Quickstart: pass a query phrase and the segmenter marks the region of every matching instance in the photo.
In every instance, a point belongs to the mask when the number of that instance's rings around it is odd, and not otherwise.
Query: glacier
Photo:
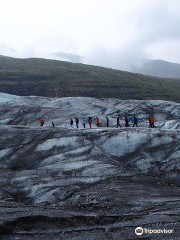
[[[180,104],[172,102],[153,100],[155,101],[82,98],[65,98],[55,99],[31,96],[27,97],[21,97],[0,93],[0,223],[0,239],[48,239],[71,239],[75,240],[86,239],[137,239],[134,228],[141,227],[155,229],[162,229],[166,228],[175,230],[172,235],[164,234],[162,239],[180,239],[179,223],[180,219],[180,135],[179,122]],[[89,116],[93,116],[93,129],[83,128],[80,121],[80,129],[70,128],[70,119],[77,117],[81,120]],[[124,117],[127,113],[132,118],[133,114],[137,114],[140,120],[138,128],[124,128]],[[156,116],[156,128],[150,130],[147,118],[152,113]],[[157,235],[145,234],[138,238],[147,239],[157,239]],[[120,114],[122,128],[116,128],[116,114]],[[94,119],[98,115],[103,127],[96,128]],[[45,121],[45,126],[39,127],[39,120],[42,116]],[[110,128],[106,128],[106,115],[110,120]],[[55,128],[50,127],[52,119],[55,123]]]

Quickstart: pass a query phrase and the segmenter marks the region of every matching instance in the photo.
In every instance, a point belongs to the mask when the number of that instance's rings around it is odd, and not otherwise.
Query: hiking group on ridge
[[[86,128],[86,125],[88,122],[89,128],[92,128],[93,119],[90,115],[88,118],[88,120],[85,118],[83,118],[82,122],[83,128]],[[148,119],[149,123],[149,128],[156,128],[154,124],[155,123],[155,119],[153,115],[150,115]],[[138,127],[139,120],[136,114],[135,116],[134,114],[133,119],[133,127]],[[127,116],[125,116],[125,127],[130,127],[130,123],[131,121],[129,117]],[[116,128],[120,127],[121,129],[120,120],[120,115],[117,115],[116,120]],[[103,125],[101,125],[99,117],[97,117],[94,119],[97,127],[101,127]],[[75,120],[76,128],[79,128],[79,124],[80,122],[78,118],[79,117],[75,117]],[[110,127],[110,122],[108,117],[106,115],[106,127]],[[40,126],[42,126],[44,125],[44,121],[42,117],[39,121],[40,122]],[[73,127],[74,123],[73,119],[70,119],[70,125],[72,129]],[[52,121],[52,122],[52,126],[54,129],[55,125],[54,121]]]

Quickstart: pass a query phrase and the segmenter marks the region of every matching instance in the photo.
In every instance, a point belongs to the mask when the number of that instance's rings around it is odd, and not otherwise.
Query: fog
[[[180,5],[178,0],[125,0],[85,0],[35,0],[27,1],[19,0],[0,0],[0,13],[0,54],[17,57],[41,57],[58,59],[58,56],[65,55],[64,53],[73,53],[73,60],[75,55],[84,63],[109,67],[124,70],[128,70],[133,66],[140,66],[145,59],[160,59],[180,63],[180,50],[179,46],[180,42]]]

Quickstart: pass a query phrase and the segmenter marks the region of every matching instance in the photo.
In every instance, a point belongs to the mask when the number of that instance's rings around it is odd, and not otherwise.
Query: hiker
[[[100,118],[96,117],[96,123],[98,128],[99,126],[100,122],[99,124],[99,119]]]
[[[70,123],[70,125],[73,129],[73,120],[71,118]]]
[[[79,128],[79,120],[76,116],[75,120],[76,122],[76,127]]]
[[[86,121],[83,117],[83,121],[82,124],[85,129],[86,127],[87,119]]]
[[[152,128],[151,121],[151,116],[148,117],[149,124],[149,128]]]
[[[137,116],[135,114],[133,117],[134,122],[133,127],[136,127],[134,126],[138,127],[138,124],[139,120]]]
[[[130,121],[129,117],[126,116],[125,119],[125,127],[130,127],[129,123]]]
[[[54,129],[55,125],[54,122],[52,120],[52,126]]]
[[[43,126],[44,125],[44,121],[42,117],[39,121],[40,122],[40,126]]]
[[[117,123],[116,128],[121,127],[120,122],[120,116],[119,115],[115,118],[117,118]]]
[[[150,116],[151,128],[156,128],[154,124],[155,120],[155,119],[152,115]]]
[[[92,117],[89,116],[88,121],[88,122],[91,129],[92,121]]]
[[[106,115],[106,122],[108,128],[109,126],[109,119]]]

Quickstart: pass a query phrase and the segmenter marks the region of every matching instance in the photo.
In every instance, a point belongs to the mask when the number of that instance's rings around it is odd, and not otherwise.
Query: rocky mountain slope
[[[179,78],[180,80],[180,64],[176,63],[174,63],[162,60],[147,60],[140,68],[134,67],[132,67],[132,70],[133,72],[147,75],[159,77],[164,78]]]
[[[3,44],[0,44],[0,55],[9,56],[13,57],[17,57],[18,56],[17,52],[13,49]]]
[[[0,187],[0,229],[1,239],[96,239],[159,239],[157,234],[144,234],[138,237],[134,231],[136,227],[140,227],[152,229],[173,229],[174,233],[160,235],[165,239],[180,239],[179,225],[180,199],[179,178],[180,166],[179,162],[180,156],[180,145],[179,116],[180,104],[161,101],[123,101],[115,99],[71,98],[54,99],[38,97],[21,97],[4,94],[0,94]],[[92,129],[71,129],[66,123],[76,115],[81,119],[89,115],[94,117],[99,116],[103,126],[97,129],[94,124]],[[140,119],[139,128],[115,128],[115,115],[121,114],[121,125],[125,114],[137,113]],[[149,129],[147,119],[149,112],[155,112],[157,129]],[[45,120],[45,126],[40,128],[38,120],[42,115]],[[110,129],[105,127],[105,115],[110,117]],[[51,124],[52,119],[56,122],[56,127],[52,129]]]

